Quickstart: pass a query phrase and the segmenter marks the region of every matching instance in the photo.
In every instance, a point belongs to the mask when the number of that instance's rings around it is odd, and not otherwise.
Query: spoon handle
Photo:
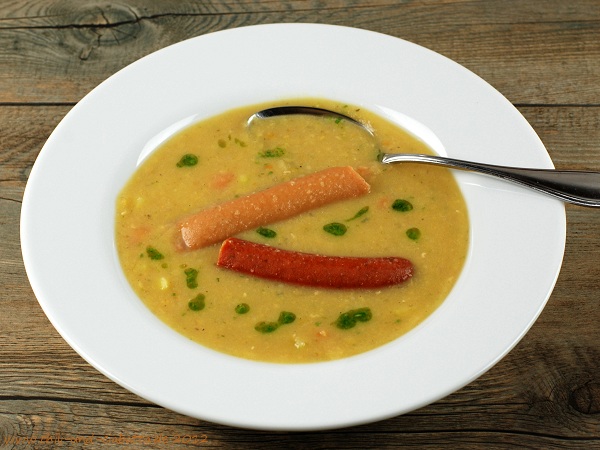
[[[563,171],[543,169],[519,168],[493,165],[427,155],[413,154],[390,154],[382,153],[379,157],[380,162],[387,163],[409,162],[431,164],[463,170],[479,172],[529,187],[567,202],[582,206],[595,207],[600,207],[600,172],[586,171]]]

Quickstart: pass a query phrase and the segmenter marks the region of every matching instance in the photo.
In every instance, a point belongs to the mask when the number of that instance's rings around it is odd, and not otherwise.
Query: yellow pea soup
[[[122,268],[134,291],[150,310],[171,328],[202,345],[241,358],[282,363],[300,363],[333,360],[368,351],[398,338],[423,321],[444,301],[460,274],[468,251],[469,225],[466,205],[453,176],[447,169],[417,164],[382,165],[376,159],[379,152],[432,153],[431,149],[419,139],[368,110],[323,99],[298,99],[289,101],[241,107],[194,124],[180,131],[154,151],[138,168],[119,194],[116,204],[116,245]],[[178,221],[195,212],[326,168],[347,165],[354,167],[372,187],[368,194],[312,210],[289,219],[241,232],[235,237],[287,250],[333,256],[402,257],[412,261],[415,274],[405,283],[378,289],[316,288],[263,279],[216,266],[220,244],[185,252],[178,247]],[[285,116],[246,122],[251,115],[262,108],[288,104],[316,106],[337,111],[369,124],[376,138],[348,121],[303,115]]]

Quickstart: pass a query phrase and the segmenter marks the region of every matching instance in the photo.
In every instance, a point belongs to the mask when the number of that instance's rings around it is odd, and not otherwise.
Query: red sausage
[[[393,285],[405,281],[413,275],[413,266],[409,260],[398,257],[354,257],[326,256],[285,250],[236,238],[229,238],[222,243],[217,263],[217,266],[263,278],[301,285],[329,288],[375,288]]]

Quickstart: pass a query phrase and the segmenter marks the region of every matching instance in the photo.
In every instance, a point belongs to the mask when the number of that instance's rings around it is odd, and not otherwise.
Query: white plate
[[[565,242],[565,212],[561,202],[481,175],[462,173],[455,174],[468,204],[471,223],[471,249],[461,278],[443,305],[418,328],[390,344],[358,356],[327,363],[286,365],[252,362],[214,352],[184,338],[155,318],[133,293],[122,275],[113,244],[114,210],[117,193],[133,171],[143,146],[161,131],[189,116],[205,117],[241,105],[299,96],[325,97],[363,106],[393,119],[407,117],[423,125],[438,137],[437,150],[453,157],[507,165],[553,168],[552,162],[538,137],[517,110],[487,83],[454,62],[431,51],[396,38],[367,31],[335,26],[304,24],[277,24],[234,29],[197,37],[169,47],[141,59],[103,82],[71,110],[48,139],[34,166],[24,195],[21,230],[23,256],[30,282],[43,309],[63,338],[88,362],[112,380],[144,398],[178,412],[209,421],[256,429],[289,430],[325,429],[374,421],[404,413],[435,401],[464,386],[494,365],[521,339],[543,309],[559,273]]]

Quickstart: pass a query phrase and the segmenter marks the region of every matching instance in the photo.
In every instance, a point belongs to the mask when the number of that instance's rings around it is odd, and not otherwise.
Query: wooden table
[[[599,0],[493,1],[463,1],[441,0],[419,2],[386,0],[278,1],[231,0],[227,1],[77,0],[18,0],[0,2],[0,448],[279,448],[389,448],[415,446],[422,448],[600,448],[600,211],[567,205],[567,244],[562,271],[548,305],[532,329],[510,354],[482,377],[443,400],[408,414],[376,423],[341,430],[292,434],[250,431],[213,424],[179,415],[145,401],[104,377],[71,349],[50,324],[38,304],[27,279],[20,252],[19,219],[22,198],[28,175],[41,147],[61,118],[92,88],[118,70],[145,55],[183,39],[233,27],[276,22],[316,22],[351,26],[382,32],[420,44],[456,60],[491,83],[520,110],[543,140],[557,168],[600,170],[600,4]],[[195,436],[194,442],[178,443],[177,436]]]

